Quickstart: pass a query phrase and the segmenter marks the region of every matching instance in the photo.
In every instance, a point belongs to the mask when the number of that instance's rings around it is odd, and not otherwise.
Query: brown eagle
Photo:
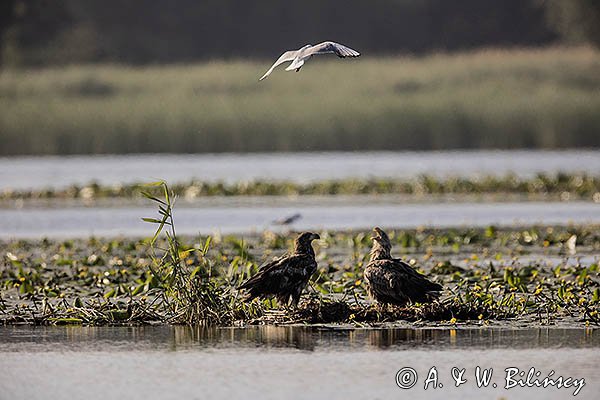
[[[297,306],[302,292],[306,286],[311,276],[317,269],[317,264],[315,258],[315,254],[311,244],[313,240],[320,239],[320,235],[310,232],[304,232],[297,237],[294,244],[294,250],[292,254],[288,254],[275,259],[261,268],[258,273],[241,285],[238,289],[244,289],[248,291],[248,295],[246,300],[251,300],[257,297],[264,298],[269,298],[274,297],[282,304],[287,305],[292,298],[292,306]]]
[[[414,270],[411,266],[399,259],[391,258],[391,244],[389,238],[385,232],[376,226],[373,237],[373,245],[370,253],[371,257],[364,271],[364,279],[369,295],[379,303],[403,306],[414,302],[425,303],[433,300],[439,296],[442,286],[429,280],[423,275]]]

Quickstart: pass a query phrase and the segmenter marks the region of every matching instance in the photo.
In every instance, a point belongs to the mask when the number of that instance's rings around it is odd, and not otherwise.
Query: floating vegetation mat
[[[451,177],[441,178],[425,175],[412,179],[401,180],[395,179],[358,179],[336,180],[308,183],[259,181],[231,183],[194,181],[171,185],[173,193],[187,200],[215,196],[285,196],[308,195],[372,195],[383,194],[426,195],[463,194],[467,195],[488,194],[509,194],[528,195],[540,198],[548,197],[563,200],[583,199],[600,202],[600,177],[583,174],[558,174],[552,175],[541,174],[531,178],[520,178],[514,175],[507,175],[502,177],[488,176],[476,178]],[[6,189],[0,192],[0,200],[55,199],[74,199],[89,200],[111,198],[139,198],[141,192],[150,190],[144,183],[112,186],[102,186],[96,182],[81,186],[73,186],[63,189],[27,190],[18,191]],[[161,192],[158,187],[154,193]]]
[[[444,322],[454,324],[458,321],[487,321],[491,319],[505,320],[513,315],[496,313],[486,307],[468,306],[452,299],[416,306],[409,306],[405,307],[369,305],[358,303],[351,303],[341,300],[325,300],[315,297],[311,297],[299,305],[297,310],[268,310],[260,317],[248,322],[252,324],[283,324],[288,323],[327,324],[331,323],[376,324],[393,323],[399,321],[428,323],[429,322]]]
[[[288,309],[269,300],[246,303],[235,288],[266,261],[288,250],[295,235],[266,232],[261,235],[178,238],[177,255],[189,278],[178,290],[177,296],[190,296],[187,308],[174,306],[168,299],[167,280],[161,280],[152,272],[153,260],[149,253],[148,240],[136,239],[17,240],[0,242],[0,324],[164,324],[201,323],[221,325],[302,323],[350,323],[358,326],[391,323],[453,324],[468,323],[478,324],[519,322],[537,324],[597,325],[600,320],[600,226],[497,228],[491,226],[484,229],[418,229],[389,232],[393,245],[392,254],[402,258],[445,288],[439,302],[402,308],[378,307],[365,294],[362,272],[371,246],[370,232],[322,231],[320,240],[314,242],[319,266],[297,309]],[[169,247],[168,239],[158,237],[154,257],[164,257]],[[202,316],[192,320],[189,315]]]

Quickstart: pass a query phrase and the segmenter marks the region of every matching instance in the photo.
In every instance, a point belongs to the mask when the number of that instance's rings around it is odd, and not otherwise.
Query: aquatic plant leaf
[[[153,223],[160,224],[166,223],[164,221],[153,218],[147,218],[145,217],[141,219],[145,222]]]
[[[147,198],[158,203],[165,205],[168,205],[163,201],[161,200],[147,192],[141,192],[142,195]]]

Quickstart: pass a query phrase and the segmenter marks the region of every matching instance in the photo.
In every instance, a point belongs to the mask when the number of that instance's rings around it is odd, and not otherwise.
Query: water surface
[[[49,187],[59,188],[75,184],[82,185],[94,181],[108,185],[152,181],[163,179],[171,183],[188,181],[194,178],[203,181],[215,181],[234,182],[265,179],[304,182],[333,179],[381,177],[392,178],[411,178],[423,173],[441,177],[448,176],[474,177],[484,175],[504,175],[510,172],[522,177],[530,177],[540,172],[554,174],[558,172],[585,172],[597,175],[600,171],[600,158],[598,150],[534,151],[523,150],[501,151],[488,151],[397,152],[371,152],[349,153],[340,152],[316,153],[199,154],[191,155],[156,154],[134,155],[63,156],[23,157],[0,157],[0,189],[39,189]]]
[[[315,327],[261,326],[244,328],[148,327],[0,327],[0,397],[10,399],[75,398],[104,399],[108,396],[132,399],[163,398],[169,399],[244,398],[278,399],[285,398],[353,399],[376,398],[463,398],[557,399],[572,398],[573,388],[504,388],[505,369],[513,367],[526,372],[533,366],[545,378],[553,369],[556,375],[586,380],[577,398],[594,399],[600,389],[597,362],[600,356],[600,339],[597,330],[550,328],[506,329],[487,328],[463,329],[331,329]],[[395,382],[396,372],[410,366],[417,374],[417,383],[410,389],[400,389]],[[474,376],[476,366],[494,369],[489,387],[478,388]],[[424,389],[425,378],[435,365],[441,387]],[[457,388],[453,385],[452,367],[464,368],[467,382]]]
[[[600,204],[588,202],[555,202],[457,203],[371,204],[367,202],[337,206],[333,204],[313,205],[302,203],[291,205],[281,198],[282,206],[268,205],[243,206],[177,207],[175,211],[175,223],[179,234],[249,233],[260,232],[266,229],[276,230],[289,229],[305,230],[336,229],[369,229],[375,226],[394,228],[413,228],[421,226],[440,227],[462,226],[479,227],[491,225],[507,226],[516,225],[549,224],[563,225],[572,223],[587,224],[600,223]],[[46,209],[42,208],[0,209],[0,238],[78,237],[94,235],[99,236],[131,235],[149,236],[154,227],[142,221],[141,217],[158,217],[157,210],[148,207],[67,207]],[[301,218],[289,226],[282,227],[273,224],[274,220],[300,213]]]

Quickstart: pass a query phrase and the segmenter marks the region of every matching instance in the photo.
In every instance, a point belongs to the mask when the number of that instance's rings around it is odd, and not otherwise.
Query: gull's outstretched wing
[[[327,54],[332,53],[336,54],[339,58],[352,57],[356,57],[360,56],[360,53],[348,47],[341,44],[334,42],[328,41],[316,45],[307,50],[307,55],[322,54]]]
[[[279,58],[269,69],[259,80],[260,81],[264,79],[269,76],[276,67],[285,62],[286,62],[294,60],[298,52],[299,51],[285,51]]]

